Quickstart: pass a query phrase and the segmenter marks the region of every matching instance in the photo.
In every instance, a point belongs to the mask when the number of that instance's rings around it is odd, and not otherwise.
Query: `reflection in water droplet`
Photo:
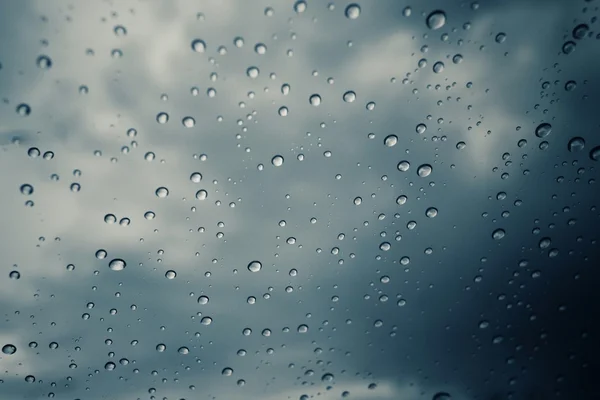
[[[431,165],[427,164],[423,164],[419,166],[417,170],[417,173],[419,177],[426,177],[430,175],[432,171],[432,169]]]
[[[360,16],[361,9],[359,5],[355,3],[352,3],[347,6],[345,10],[345,14],[347,18],[352,19],[356,19]]]
[[[439,29],[445,25],[446,21],[446,15],[443,11],[439,10],[435,10],[428,15],[426,19],[426,23],[429,29],[435,30]]]
[[[162,198],[166,198],[169,194],[169,190],[165,187],[160,187],[156,189],[155,193],[157,197]]]
[[[114,271],[122,271],[125,267],[126,269],[126,263],[124,260],[120,259],[112,259],[109,264],[109,268]]]
[[[196,39],[192,41],[191,46],[192,48],[195,52],[204,53],[206,49],[206,44],[203,40],[197,39]]]
[[[249,263],[247,267],[249,271],[253,272],[257,272],[261,270],[262,268],[262,263],[259,261],[253,261]]]
[[[552,127],[549,123],[543,123],[539,125],[538,126],[535,131],[535,135],[540,138],[543,138],[547,136],[551,133]]]
[[[585,146],[585,142],[584,138],[580,137],[574,137],[568,141],[568,150],[571,152],[578,152],[583,150]]]
[[[273,165],[277,167],[282,166],[284,162],[284,158],[282,156],[278,155],[277,155],[273,157],[271,161]]]
[[[355,92],[351,91],[346,91],[343,96],[343,100],[348,103],[351,103],[355,101],[356,100],[356,96]]]

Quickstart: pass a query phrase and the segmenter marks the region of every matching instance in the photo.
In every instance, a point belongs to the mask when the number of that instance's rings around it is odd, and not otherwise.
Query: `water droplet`
[[[578,152],[583,150],[585,146],[585,142],[584,138],[580,137],[574,137],[568,141],[568,150],[571,152]]]
[[[280,116],[284,117],[288,115],[288,108],[284,106],[283,106],[279,108],[278,113]]]
[[[20,186],[20,192],[25,195],[31,195],[34,191],[34,189],[32,185],[28,184],[24,184]]]
[[[281,87],[281,93],[284,95],[288,95],[290,91],[290,85],[288,84],[283,84]]]
[[[297,329],[298,333],[304,333],[308,332],[309,328],[306,324],[300,324]]]
[[[176,278],[177,274],[174,270],[168,270],[165,274],[165,276],[166,278],[171,280],[175,278]]]
[[[551,239],[548,237],[544,237],[539,241],[539,245],[538,243],[540,249],[546,249],[550,247],[551,243]]]
[[[408,161],[404,160],[397,164],[397,169],[400,171],[404,172],[408,171],[410,167],[410,163]]]
[[[199,304],[204,305],[208,304],[209,300],[209,297],[202,295],[204,296],[200,296],[197,301],[198,301]]]
[[[21,275],[19,271],[14,270],[9,273],[9,278],[12,279],[16,280],[20,279]]]
[[[148,161],[153,161],[155,158],[155,153],[153,152],[147,152],[144,156],[145,160]]]
[[[50,69],[52,66],[52,60],[46,55],[39,55],[36,61],[37,66],[42,69]]]
[[[144,218],[148,220],[151,220],[155,218],[155,213],[151,211],[148,211],[144,213]]]
[[[2,347],[2,352],[5,354],[10,355],[14,354],[17,350],[16,346],[15,346],[11,344],[7,344]]]
[[[574,38],[579,40],[585,38],[589,30],[589,26],[586,24],[579,24],[573,29],[572,34]]]
[[[502,229],[495,229],[492,234],[492,238],[496,240],[499,240],[505,237],[505,231]]]
[[[39,149],[36,147],[32,147],[28,149],[28,156],[34,158],[38,157],[41,153]]]
[[[243,47],[244,43],[244,39],[241,37],[236,37],[233,42],[235,46],[239,48]]]
[[[157,122],[161,124],[165,124],[167,123],[169,119],[169,115],[168,114],[164,112],[159,112],[161,113],[158,113],[156,118]]]
[[[195,119],[192,117],[188,116],[183,118],[182,123],[185,127],[190,128],[194,127],[195,125]]]
[[[426,177],[430,175],[432,171],[432,166],[428,164],[423,164],[419,166],[417,170],[417,173],[419,177]]]
[[[437,208],[431,207],[426,210],[426,216],[430,218],[433,218],[437,216],[438,212]]]
[[[391,244],[388,242],[382,242],[379,247],[381,251],[389,251],[391,248]]]
[[[28,383],[34,383],[36,379],[33,375],[28,375],[25,377],[25,381]]]
[[[408,17],[412,14],[412,10],[410,6],[408,6],[403,9],[402,13],[404,17]]]
[[[202,189],[197,191],[195,197],[199,200],[204,200],[207,198],[208,194],[208,193],[206,190]]]
[[[257,43],[255,46],[255,52],[260,55],[262,55],[266,54],[267,48],[265,44],[263,43]]]
[[[460,64],[463,60],[463,56],[461,54],[457,54],[453,56],[452,60],[454,64]]]
[[[190,178],[191,182],[195,183],[199,183],[202,179],[202,175],[198,172],[195,172],[191,174]]]
[[[109,268],[114,271],[122,271],[125,267],[126,269],[126,263],[124,260],[120,259],[112,259],[109,264]]]
[[[600,161],[600,146],[597,146],[592,149],[591,150],[589,154],[590,159],[594,161]]]
[[[393,135],[388,135],[384,140],[384,142],[385,146],[390,147],[392,147],[396,145],[398,141],[398,137],[397,136],[392,134]]]
[[[273,165],[277,167],[282,166],[284,162],[284,158],[282,156],[278,155],[277,155],[273,157],[271,161]]]
[[[253,66],[250,67],[246,69],[248,70],[246,72],[248,77],[252,78],[253,79],[257,78],[259,75],[259,70],[257,67]]]
[[[326,373],[322,376],[321,380],[324,382],[330,382],[334,380],[334,375],[330,373]]]
[[[210,325],[212,322],[212,318],[210,317],[203,317],[201,320],[201,324],[205,325],[206,326]]]
[[[100,260],[103,259],[107,256],[107,252],[103,249],[96,250],[95,257]]]
[[[443,62],[439,61],[433,65],[433,72],[435,73],[439,73],[443,72],[445,66]]]
[[[261,270],[262,268],[262,263],[259,261],[253,261],[249,263],[247,267],[249,271],[253,272],[257,272]]]
[[[572,91],[576,89],[577,85],[576,81],[570,80],[565,83],[565,90],[568,91]]]
[[[572,41],[568,41],[564,43],[562,47],[562,50],[564,54],[568,54],[572,53],[575,49],[576,47],[576,43]]]
[[[356,197],[354,200],[354,204],[356,205],[360,205],[362,202],[362,198],[360,197]]]
[[[321,99],[320,95],[316,94],[314,94],[310,96],[309,101],[311,105],[315,106],[319,106],[321,103]]]
[[[200,53],[204,53],[206,49],[206,44],[203,40],[199,39],[196,39],[191,42],[191,48],[196,52]]]
[[[360,16],[361,9],[359,5],[355,3],[352,3],[347,6],[345,10],[345,16],[350,19],[356,19]]]
[[[107,362],[104,367],[106,370],[110,371],[114,370],[116,366],[114,362]]]
[[[166,198],[169,194],[169,190],[165,187],[160,187],[156,189],[155,193],[157,197],[162,198]]]
[[[121,25],[116,25],[113,30],[116,36],[125,36],[127,33],[127,31],[125,27]]]
[[[539,125],[538,126],[535,131],[535,135],[540,138],[543,138],[547,136],[551,133],[552,127],[549,123],[543,123]]]
[[[117,220],[116,216],[113,214],[106,214],[104,217],[104,222],[108,224],[114,224]]]
[[[403,205],[405,204],[407,200],[407,196],[403,195],[401,195],[397,197],[396,202],[399,205]]]
[[[449,393],[445,392],[439,392],[433,395],[432,400],[451,400],[451,396]]]
[[[227,376],[231,376],[233,373],[234,372],[232,368],[227,367],[222,370],[222,375]]]
[[[495,41],[500,44],[505,42],[506,40],[506,34],[502,32],[500,33],[498,33],[495,38]]]
[[[441,28],[445,25],[446,21],[446,15],[443,11],[439,10],[435,10],[428,15],[426,19],[426,23],[429,29],[436,30]]]
[[[301,13],[305,12],[307,7],[307,3],[303,0],[298,0],[294,5],[294,9],[296,13]]]
[[[21,116],[29,116],[31,113],[31,108],[28,104],[22,103],[16,107],[16,112]]]
[[[343,96],[343,100],[348,103],[351,103],[355,101],[356,99],[356,95],[354,91],[346,91]]]
[[[427,126],[425,124],[421,123],[416,126],[416,131],[418,134],[422,134],[426,132],[427,128]]]

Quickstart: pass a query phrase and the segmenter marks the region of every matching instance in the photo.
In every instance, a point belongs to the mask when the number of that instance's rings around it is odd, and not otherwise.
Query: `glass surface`
[[[597,19],[600,2],[579,0],[378,1],[154,1],[4,1],[0,6],[0,188],[0,399],[369,399],[410,400],[597,399],[600,344],[597,317],[600,256],[598,250],[600,45]]]

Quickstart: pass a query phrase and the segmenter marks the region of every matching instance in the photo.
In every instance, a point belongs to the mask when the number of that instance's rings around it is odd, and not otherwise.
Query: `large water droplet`
[[[126,269],[126,263],[124,260],[120,259],[112,259],[109,264],[109,268],[114,271],[122,271],[125,267]]]
[[[155,193],[157,197],[162,198],[166,198],[169,194],[169,190],[165,187],[160,187],[156,189]]]
[[[441,28],[445,25],[446,21],[446,15],[443,11],[439,10],[435,10],[428,15],[426,19],[426,23],[429,29],[436,30]]]
[[[273,157],[271,161],[273,165],[277,167],[282,166],[284,162],[284,158],[282,156],[278,155],[277,155]]]
[[[398,141],[398,137],[395,135],[388,135],[384,140],[384,142],[385,146],[390,147],[392,147],[396,145]]]
[[[262,268],[262,263],[259,261],[253,261],[249,263],[247,267],[249,271],[253,272],[257,272],[261,270]]]
[[[192,48],[195,52],[204,53],[206,49],[206,44],[203,40],[199,39],[196,39],[192,41],[191,46]]]
[[[505,234],[505,231],[502,229],[495,229],[492,234],[492,238],[496,240],[500,240],[500,239],[504,238]]]
[[[432,166],[428,164],[423,164],[419,166],[417,170],[417,173],[419,177],[426,177],[430,175],[432,171]]]
[[[355,101],[356,99],[356,95],[354,91],[346,91],[343,96],[343,100],[348,103],[351,103]]]
[[[552,127],[549,123],[543,123],[539,125],[538,126],[535,131],[535,135],[540,138],[543,138],[547,136],[551,133]]]
[[[345,14],[347,18],[352,19],[356,19],[360,16],[361,9],[359,5],[355,3],[352,3],[347,6],[345,10]]]
[[[571,152],[578,152],[583,150],[585,146],[585,142],[584,138],[580,137],[574,137],[568,141],[568,150]]]
[[[321,103],[321,99],[320,95],[316,94],[314,94],[310,96],[309,101],[311,105],[315,106],[319,106]]]
[[[589,30],[589,26],[586,24],[578,24],[573,30],[572,34],[575,39],[581,39],[585,38]]]
[[[199,200],[204,200],[208,197],[208,193],[206,190],[202,189],[197,191],[195,197]]]
[[[222,370],[222,375],[227,376],[231,376],[233,373],[233,369],[228,367]]]
[[[202,305],[204,305],[208,304],[209,300],[209,297],[203,295],[198,298],[198,303]]]
[[[301,13],[305,12],[307,7],[307,3],[303,0],[298,0],[294,5],[294,9],[296,13]]]
[[[10,355],[14,354],[17,350],[16,346],[15,346],[11,344],[7,344],[2,347],[2,352],[5,354]]]

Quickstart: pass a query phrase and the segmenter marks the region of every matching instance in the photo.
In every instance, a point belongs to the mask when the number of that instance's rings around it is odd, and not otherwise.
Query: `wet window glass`
[[[600,2],[591,0],[255,1],[4,1],[0,13],[0,233],[0,399],[98,400],[103,399],[349,399],[484,400],[597,399],[600,347],[597,317],[600,255],[598,251],[600,139],[599,133]]]

